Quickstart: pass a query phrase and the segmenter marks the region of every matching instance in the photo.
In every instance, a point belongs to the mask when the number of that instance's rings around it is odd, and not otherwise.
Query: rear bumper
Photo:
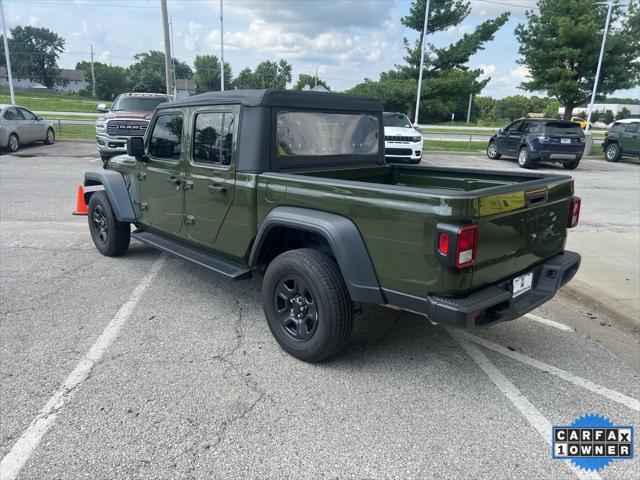
[[[538,146],[534,149],[530,149],[530,156],[532,160],[553,161],[559,162],[580,160],[582,158],[584,151],[584,144],[579,145],[561,146],[548,147],[544,146]]]
[[[518,318],[552,298],[559,289],[574,277],[579,268],[581,259],[580,255],[574,252],[564,251],[541,264],[501,281],[473,292],[463,297],[445,297],[430,295],[425,299],[410,297],[393,292],[385,292],[390,303],[399,307],[426,315],[433,322],[454,327],[467,328],[479,327]],[[512,281],[516,276],[533,271],[532,290],[513,299],[512,293]]]

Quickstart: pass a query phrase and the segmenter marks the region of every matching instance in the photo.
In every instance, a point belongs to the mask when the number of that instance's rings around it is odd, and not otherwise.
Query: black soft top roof
[[[174,102],[166,102],[159,105],[157,109],[164,109],[180,107],[228,104],[239,104],[245,106],[252,106],[307,108],[352,111],[365,111],[382,112],[382,103],[375,98],[323,92],[300,91],[264,90],[230,90],[222,92],[209,92],[184,98]]]

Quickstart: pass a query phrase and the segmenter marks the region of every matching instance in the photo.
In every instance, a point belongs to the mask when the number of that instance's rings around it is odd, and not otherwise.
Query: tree
[[[308,84],[312,89],[316,84],[330,90],[330,88],[327,83],[323,80],[313,75],[299,74],[297,83],[293,86],[293,90],[302,90]]]
[[[290,64],[281,58],[278,62],[272,61],[264,61],[257,65],[254,71],[249,68],[243,69],[233,83],[234,87],[240,89],[278,89],[283,90],[292,79],[292,68]]]
[[[612,111],[610,110],[606,110],[604,114],[604,122],[607,126],[615,120],[615,117]]]
[[[126,69],[122,67],[109,65],[99,62],[94,62],[94,66],[96,85],[96,94],[97,98],[105,100],[114,100],[116,96],[121,93],[129,90],[129,86]],[[77,62],[75,69],[85,71],[85,78],[89,81],[91,78],[91,63],[87,61]],[[90,83],[89,85],[79,93],[84,96],[92,96],[92,87]]]
[[[519,52],[521,56],[519,63],[528,67],[531,79],[520,84],[522,88],[529,91],[544,91],[559,100],[564,107],[564,119],[570,119],[574,108],[589,101],[593,87],[605,22],[607,7],[590,0],[538,0],[539,12],[527,11],[527,23],[518,25],[515,32],[520,43]],[[634,0],[626,14],[620,7],[614,9],[606,44],[598,88],[599,97],[620,89],[631,88],[640,81],[640,63],[635,61],[640,55],[640,4],[638,0]]]
[[[483,71],[479,69],[471,70],[467,65],[470,57],[478,51],[484,48],[485,43],[493,39],[494,34],[509,19],[509,13],[504,13],[477,26],[473,32],[465,34],[456,43],[440,48],[428,44],[426,49],[420,110],[420,121],[441,121],[450,118],[452,113],[462,119],[466,114],[470,94],[478,95],[490,79],[478,80]],[[401,104],[401,108],[395,108],[413,115],[415,104],[421,54],[421,43],[419,39],[411,46],[406,38],[405,45],[407,53],[405,57],[406,65],[398,66],[396,70],[382,73],[376,89],[372,85],[356,86],[354,90],[363,89],[378,91],[387,109],[390,103]],[[463,0],[431,0],[428,29],[428,35],[446,30],[464,21],[471,14],[471,4]],[[404,25],[418,32],[423,29],[425,2],[421,0],[413,0],[409,14],[401,19]],[[393,85],[394,82],[402,82],[400,89]],[[395,97],[392,93],[400,95]]]
[[[477,119],[488,120],[496,120],[493,114],[496,103],[496,101],[494,98],[485,96],[478,96],[474,98],[474,106],[473,111],[475,111]]]
[[[561,106],[560,102],[556,100],[553,100],[549,102],[547,106],[544,110],[544,117],[547,118],[553,119],[557,119],[560,117],[558,112]]]
[[[49,29],[29,26],[17,26],[11,29],[11,38],[8,39],[12,71],[15,77],[27,78],[40,83],[50,89],[57,84],[63,84],[64,80],[60,76],[57,62],[60,55],[65,49],[65,39]],[[3,52],[0,61],[0,66],[6,66],[3,42]],[[0,35],[0,43],[4,37]]]
[[[506,97],[496,102],[493,115],[496,120],[512,120],[525,117],[531,112],[531,102],[529,98],[520,95]]]
[[[216,55],[208,55],[196,55],[194,62],[195,73],[194,78],[198,87],[198,92],[215,91],[219,91],[221,86],[221,76],[220,61]],[[225,61],[224,68],[224,74],[225,90],[230,89],[233,83],[231,65]]]
[[[625,107],[623,107],[617,115],[616,118],[618,120],[624,119],[629,117],[631,113],[630,110]]]
[[[165,57],[163,52],[150,50],[149,52],[139,53],[134,56],[135,63],[128,68],[128,74],[131,90],[141,92],[150,92],[161,93],[166,91],[165,70]],[[190,67],[184,62],[175,59],[175,78],[192,78],[193,73]]]

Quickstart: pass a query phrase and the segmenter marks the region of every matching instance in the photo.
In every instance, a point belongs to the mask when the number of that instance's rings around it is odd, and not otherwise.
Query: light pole
[[[3,31],[4,33],[3,38],[6,60],[8,80],[10,89],[11,103],[15,105],[15,98],[13,82],[9,50],[6,25],[4,13],[4,8],[2,0],[0,0],[0,11],[3,27]]]
[[[168,23],[167,3],[166,0],[161,0],[161,7],[163,27],[165,56],[165,70],[166,92],[167,95],[170,99],[172,95],[172,90],[171,60],[172,58],[170,37]]]
[[[587,133],[589,130],[593,107],[595,101],[603,57],[610,21],[611,14],[614,7],[617,6],[616,0],[609,0],[606,2],[597,2],[597,4],[604,5],[608,5],[607,15],[601,45],[601,47],[593,89],[592,92],[591,100],[588,106],[587,123],[585,129]]]
[[[415,113],[414,124],[418,124],[419,109],[421,93],[422,82],[424,63],[425,49],[426,43],[425,41],[427,32],[430,0],[426,0],[425,11],[424,23],[422,36],[421,43],[421,49],[420,68],[419,73],[417,93]]]
[[[221,53],[221,58],[220,62],[221,70],[221,91],[224,91],[224,56],[223,33],[223,0],[220,0],[220,31]]]

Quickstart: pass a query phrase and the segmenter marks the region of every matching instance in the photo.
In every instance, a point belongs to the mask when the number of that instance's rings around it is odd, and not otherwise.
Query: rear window
[[[302,112],[282,111],[277,113],[277,153],[280,158],[357,155],[377,155],[379,147],[379,121],[377,116],[365,113],[359,114],[344,113]]]
[[[569,134],[578,133],[582,132],[582,128],[578,125],[574,123],[568,122],[547,122],[544,128],[547,133],[564,134]]]

